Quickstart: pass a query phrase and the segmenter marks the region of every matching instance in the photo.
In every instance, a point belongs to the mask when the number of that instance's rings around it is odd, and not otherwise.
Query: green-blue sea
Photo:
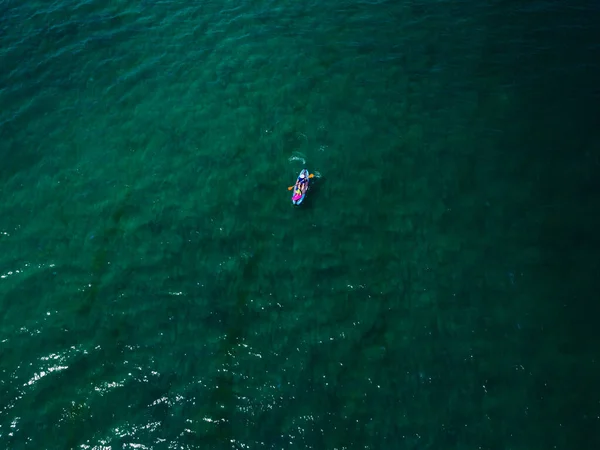
[[[431,0],[187,0],[0,0],[0,449],[59,449],[572,450],[600,449],[600,294],[600,2],[589,0]],[[304,203],[294,206],[288,189],[304,167],[314,174]]]

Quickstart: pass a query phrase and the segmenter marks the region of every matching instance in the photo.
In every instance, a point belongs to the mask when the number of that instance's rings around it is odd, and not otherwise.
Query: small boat
[[[295,205],[300,205],[303,201],[309,188],[310,176],[308,169],[303,169],[300,173],[298,177],[297,182],[293,187],[292,203]],[[302,190],[297,187],[301,179],[305,179],[304,183],[306,187]]]

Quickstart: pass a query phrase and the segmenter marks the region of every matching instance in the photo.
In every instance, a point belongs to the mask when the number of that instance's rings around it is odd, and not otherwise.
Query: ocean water
[[[600,64],[599,5],[591,1],[301,1],[0,1],[0,449],[484,449],[488,450],[589,449],[600,447],[599,341],[597,328],[600,137],[598,71]],[[304,166],[316,175],[304,204],[294,208],[287,189]]]

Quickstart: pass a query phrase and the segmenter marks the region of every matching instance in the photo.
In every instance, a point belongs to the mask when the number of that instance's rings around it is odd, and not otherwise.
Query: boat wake
[[[292,162],[297,161],[301,161],[304,166],[306,163],[306,159],[304,155],[299,152],[294,152],[288,159],[288,161]]]

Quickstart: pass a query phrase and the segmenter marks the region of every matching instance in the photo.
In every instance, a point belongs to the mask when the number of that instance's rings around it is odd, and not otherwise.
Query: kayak
[[[292,202],[295,205],[300,205],[303,201],[309,188],[309,184],[310,180],[309,176],[309,172],[307,169],[303,169],[300,173],[297,180],[299,181],[303,174],[306,181],[307,188],[303,192],[295,186],[293,189]]]

